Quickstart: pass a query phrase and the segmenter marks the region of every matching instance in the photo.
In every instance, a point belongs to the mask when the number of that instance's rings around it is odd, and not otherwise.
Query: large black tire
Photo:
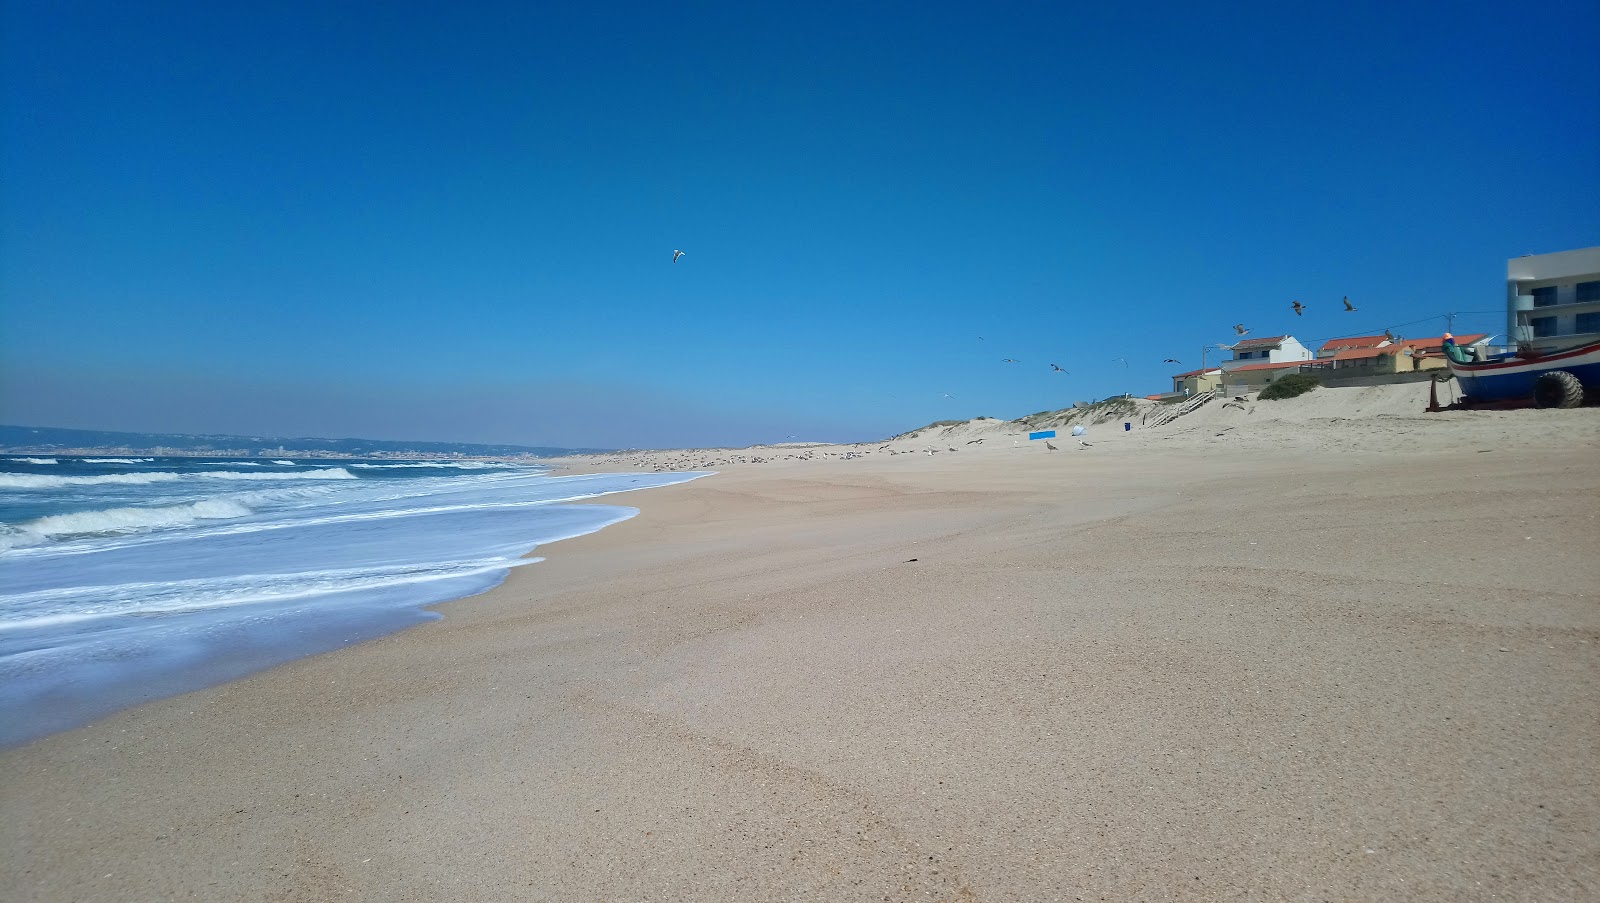
[[[1534,386],[1534,401],[1538,408],[1578,408],[1584,403],[1584,387],[1576,376],[1566,371],[1552,371],[1537,377]]]

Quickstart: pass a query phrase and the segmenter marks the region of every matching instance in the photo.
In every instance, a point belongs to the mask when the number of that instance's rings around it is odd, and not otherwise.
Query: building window
[[[1532,293],[1535,307],[1543,307],[1552,306],[1557,303],[1557,286],[1549,286],[1547,287],[1537,288],[1533,289]]]
[[[1531,318],[1528,322],[1534,337],[1548,337],[1557,335],[1557,318],[1553,316]]]
[[[1581,302],[1600,301],[1600,281],[1579,282],[1576,287],[1576,301]]]
[[[1575,332],[1580,334],[1600,332],[1600,312],[1590,312],[1588,313],[1581,313],[1576,316]]]

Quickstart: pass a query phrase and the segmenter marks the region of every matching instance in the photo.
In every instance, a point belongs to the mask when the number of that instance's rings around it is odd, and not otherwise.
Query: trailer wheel
[[[1541,375],[1536,380],[1534,386],[1534,401],[1538,408],[1576,408],[1582,406],[1584,399],[1584,387],[1576,376],[1566,371],[1552,371]]]

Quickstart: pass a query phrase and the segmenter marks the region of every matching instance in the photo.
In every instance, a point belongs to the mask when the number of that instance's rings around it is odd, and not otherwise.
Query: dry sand
[[[994,423],[877,446],[640,455],[604,466],[629,468],[741,455],[771,464],[720,464],[717,477],[623,497],[643,513],[606,531],[540,549],[547,558],[486,595],[441,606],[446,619],[216,688],[142,706],[0,755],[5,897],[11,900],[1374,900],[1586,900],[1600,896],[1600,411],[1419,415],[1414,404],[1318,393],[1287,406],[1204,410],[1157,431],[1092,429],[1090,447],[1018,442]]]

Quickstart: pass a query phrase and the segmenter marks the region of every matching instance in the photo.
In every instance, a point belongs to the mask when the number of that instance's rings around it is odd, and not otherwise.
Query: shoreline
[[[239,899],[986,899],[1127,898],[1578,899],[1600,887],[1600,790],[1593,781],[1600,630],[1592,422],[1530,418],[1508,436],[1500,419],[1448,426],[1407,455],[1376,452],[1383,429],[1352,424],[1351,451],[1108,444],[1117,454],[1024,451],[799,461],[733,467],[715,477],[642,491],[636,517],[563,543],[486,594],[433,606],[445,619],[131,711],[0,754],[6,796],[0,841],[21,900],[205,896]]]

